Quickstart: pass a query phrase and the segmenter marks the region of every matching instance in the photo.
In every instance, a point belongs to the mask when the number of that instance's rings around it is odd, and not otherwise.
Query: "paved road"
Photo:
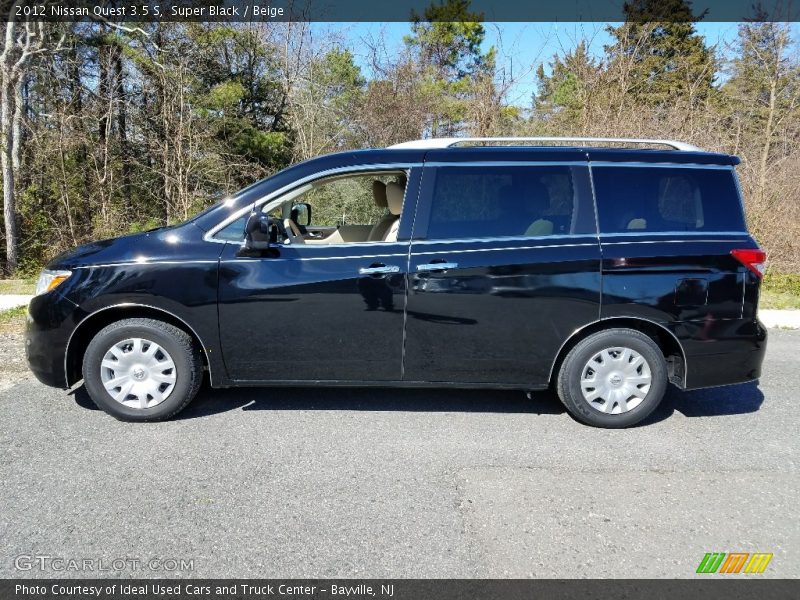
[[[175,571],[195,576],[442,577],[691,577],[705,551],[764,551],[775,555],[764,576],[800,576],[799,442],[800,332],[773,331],[762,386],[749,385],[685,394],[673,391],[645,426],[625,431],[592,430],[573,421],[550,394],[539,394],[530,402],[522,394],[506,392],[334,390],[311,389],[204,392],[178,421],[148,425],[123,424],[94,409],[82,391],[70,396],[26,380],[0,393],[0,548],[0,576],[40,575],[39,571],[15,571],[14,556],[49,555],[60,558],[105,560],[106,575],[160,576],[162,571],[113,570],[112,559],[194,559],[193,570]]]

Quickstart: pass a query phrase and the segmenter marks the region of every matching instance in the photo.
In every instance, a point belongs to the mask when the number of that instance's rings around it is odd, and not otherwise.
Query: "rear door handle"
[[[397,266],[376,265],[359,269],[359,275],[367,275],[390,274],[399,273],[401,267]]]
[[[458,263],[446,262],[438,262],[434,263],[420,264],[416,267],[418,272],[422,272],[443,271],[458,268]]]

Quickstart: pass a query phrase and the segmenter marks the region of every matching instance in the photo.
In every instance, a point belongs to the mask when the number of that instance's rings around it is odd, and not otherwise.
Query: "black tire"
[[[186,407],[196,395],[202,382],[203,366],[199,351],[192,339],[186,332],[170,324],[156,320],[144,318],[131,318],[112,323],[97,333],[88,346],[83,358],[83,374],[85,387],[89,395],[98,407],[119,420],[128,421],[156,421],[168,419]],[[112,346],[130,338],[139,338],[157,344],[169,354],[174,364],[175,381],[174,386],[164,400],[154,406],[143,408],[132,408],[116,401],[106,389],[103,383],[101,374],[103,358]]]
[[[660,348],[650,337],[637,330],[619,328],[606,330],[596,333],[579,342],[566,356],[558,373],[557,386],[557,394],[569,412],[578,420],[589,425],[606,428],[625,428],[640,422],[648,416],[660,403],[665,393],[668,380],[667,365]],[[584,397],[581,387],[581,380],[584,368],[595,355],[605,349],[618,347],[629,348],[638,353],[649,364],[651,380],[649,389],[639,404],[626,412],[615,414],[604,413]]]

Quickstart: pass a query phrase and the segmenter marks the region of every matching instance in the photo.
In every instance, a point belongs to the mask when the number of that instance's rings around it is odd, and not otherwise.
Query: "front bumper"
[[[28,307],[25,340],[25,351],[29,368],[37,379],[45,385],[64,389],[68,388],[65,370],[65,353],[70,336],[76,325],[75,319],[76,305],[62,296],[54,292],[34,297]]]

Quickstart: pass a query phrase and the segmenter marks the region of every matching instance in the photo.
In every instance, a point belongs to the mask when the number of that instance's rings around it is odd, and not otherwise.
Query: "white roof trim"
[[[700,148],[687,143],[673,140],[654,139],[618,138],[592,137],[451,137],[447,138],[432,138],[405,142],[389,146],[390,149],[440,149],[453,147],[463,143],[490,142],[510,143],[517,142],[579,142],[658,145],[667,146],[679,151],[704,151]]]

